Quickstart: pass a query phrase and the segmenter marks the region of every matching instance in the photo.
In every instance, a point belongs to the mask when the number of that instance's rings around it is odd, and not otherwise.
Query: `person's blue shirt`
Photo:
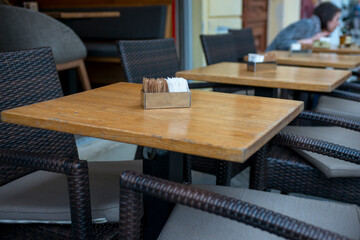
[[[321,25],[319,17],[315,15],[311,16],[313,17],[307,19],[303,19],[292,24],[287,27],[281,31],[267,48],[266,51],[277,50],[289,50],[292,43],[296,43],[298,40],[303,39],[310,38],[321,31]]]

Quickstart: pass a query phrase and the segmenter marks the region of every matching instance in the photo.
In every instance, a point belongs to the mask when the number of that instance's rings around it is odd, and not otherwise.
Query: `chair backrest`
[[[232,34],[219,34],[217,35],[202,35],[200,36],[206,60],[208,65],[226,61],[227,62],[237,62],[237,56],[235,44]]]
[[[58,21],[42,13],[23,8],[3,5],[0,5],[0,51],[10,51],[35,48],[44,47],[52,47],[53,52],[56,63],[64,63],[85,58],[86,56],[86,48],[80,39],[70,28]]]
[[[40,48],[38,49],[24,50],[9,52],[0,52],[0,111],[27,105],[56,98],[63,96],[53,56],[50,48]],[[61,156],[73,159],[78,157],[75,141],[73,135],[52,131],[28,127],[2,122],[0,122],[0,149],[5,149],[33,153]],[[6,173],[5,170],[10,168],[0,164],[0,185],[10,180],[22,176],[26,172],[16,171]]]
[[[153,78],[170,77],[174,77],[176,72],[180,70],[180,64],[177,55],[174,39],[157,39],[155,40],[122,41],[117,41],[116,44],[119,54],[121,64],[126,78],[128,82],[137,83],[142,83],[143,77]]]
[[[256,53],[256,48],[253,35],[252,30],[251,28],[246,28],[238,30],[234,29],[230,29],[229,32],[233,35],[237,52],[238,58],[240,60],[249,53]]]

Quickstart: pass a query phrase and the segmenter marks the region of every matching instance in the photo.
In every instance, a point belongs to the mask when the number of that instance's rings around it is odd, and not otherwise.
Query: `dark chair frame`
[[[67,178],[70,201],[71,225],[49,224],[0,224],[0,234],[2,238],[19,238],[26,236],[30,238],[59,238],[90,239],[95,236],[117,235],[116,228],[113,224],[98,226],[92,224],[88,169],[87,161],[79,160],[74,136],[70,134],[0,122],[0,187],[10,182],[35,171],[42,170],[57,173],[65,174]],[[63,96],[51,48],[42,48],[0,53],[0,80],[1,110],[9,109],[56,98]]]
[[[252,30],[251,28],[245,28],[243,29],[230,29],[228,33],[232,34],[235,42],[235,46],[237,51],[237,60],[240,61],[244,61],[244,56],[245,56],[249,53],[257,53],[256,48]]]
[[[311,138],[297,136],[279,135],[270,142],[268,147],[262,153],[261,157],[257,156],[251,169],[251,175],[250,188],[259,190],[274,189],[280,190],[284,192],[299,193],[331,199],[349,203],[360,205],[360,178],[353,177],[345,178],[328,178],[318,169],[290,148],[295,148],[310,151],[329,156],[353,163],[360,164],[360,151],[342,146]],[[305,121],[316,122],[325,125],[336,126],[360,132],[360,122],[343,118],[320,113],[303,111],[298,117],[296,121]]]
[[[205,190],[200,190],[190,186],[180,184],[134,172],[127,171],[122,173],[120,181],[120,189],[121,194],[120,201],[120,224],[119,235],[121,239],[140,239],[142,235],[141,228],[141,224],[139,207],[141,203],[141,194],[145,194],[162,200],[180,204],[211,213],[244,223],[288,239],[347,239],[347,238],[320,228],[261,207],[259,207],[250,203]]]

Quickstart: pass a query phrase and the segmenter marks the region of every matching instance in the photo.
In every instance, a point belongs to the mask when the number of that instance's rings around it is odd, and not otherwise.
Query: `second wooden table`
[[[275,71],[253,72],[246,70],[246,64],[242,63],[224,62],[199,68],[175,73],[177,77],[182,77],[189,80],[196,80],[219,83],[241,85],[257,87],[277,88],[297,90],[321,92],[331,92],[344,82],[351,76],[351,72],[346,70],[335,70],[311,68],[302,68],[296,67],[278,66]]]
[[[352,69],[357,68],[360,64],[360,57],[358,56],[341,55],[330,53],[313,53],[309,55],[305,54],[294,54],[290,57],[289,51],[270,51],[276,55],[277,62],[278,64],[296,66],[319,67],[326,68],[324,67],[329,67],[343,69]]]

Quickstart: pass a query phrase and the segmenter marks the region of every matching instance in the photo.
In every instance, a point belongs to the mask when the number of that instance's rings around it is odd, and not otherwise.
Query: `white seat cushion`
[[[355,131],[350,130],[338,127],[325,127],[293,126],[289,126],[285,128],[284,127],[283,132],[293,133],[297,135],[310,137],[341,145],[360,150],[360,133]],[[335,158],[315,153],[309,151],[301,150],[294,148],[294,150],[314,165],[328,177],[360,177],[360,165],[358,164],[348,162]]]
[[[67,185],[66,176],[62,174],[53,173],[42,171],[37,171],[14,181],[1,187],[0,188],[0,222],[7,223],[29,223],[33,222],[42,223],[70,223],[70,218],[69,197]],[[129,170],[142,172],[142,161],[137,160],[132,161],[110,162],[89,162],[90,191],[91,197],[92,217],[94,222],[118,222],[119,216],[119,178],[122,171]]]
[[[291,196],[245,189],[219,186],[194,186],[204,189],[216,192],[242,200],[252,203],[297,219],[346,236],[352,239],[360,239],[360,223],[359,219],[360,215],[359,211],[356,205],[338,203],[308,199]],[[177,204],[159,237],[160,240],[169,239],[173,240],[182,239],[193,240],[204,239],[209,240],[214,239],[218,240],[237,239],[283,239],[274,235],[259,229],[219,216]]]
[[[350,119],[360,121],[360,102],[353,101],[339,98],[325,96],[321,96],[315,109],[313,109],[317,112],[325,113]]]

